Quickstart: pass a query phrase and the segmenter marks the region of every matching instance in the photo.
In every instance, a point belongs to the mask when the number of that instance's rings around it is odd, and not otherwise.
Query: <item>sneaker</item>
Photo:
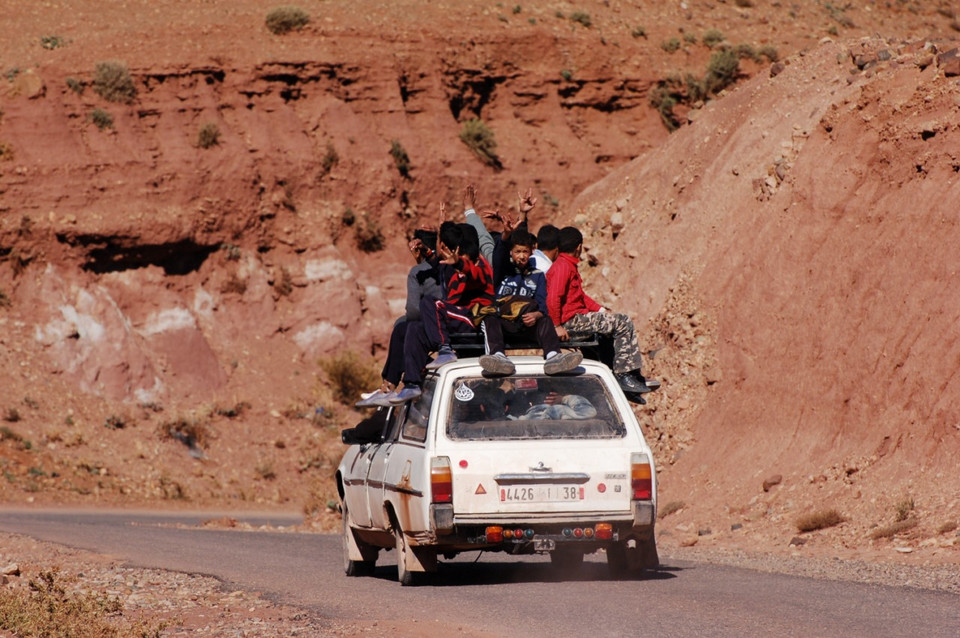
[[[421,388],[418,386],[409,385],[411,386],[404,386],[401,390],[393,392],[388,396],[388,400],[391,405],[398,405],[415,399],[421,396],[422,392]]]
[[[579,352],[568,352],[556,355],[546,360],[544,364],[544,373],[548,375],[554,375],[570,371],[576,368],[581,362],[584,356]]]
[[[651,391],[631,372],[628,372],[615,375],[617,381],[621,388],[628,396],[632,393],[639,394]]]
[[[383,404],[377,402],[390,394],[379,389],[373,392],[361,394],[361,400],[355,403],[355,407],[361,408],[368,407],[379,406]]]
[[[366,407],[389,407],[392,405],[389,399],[395,392],[387,392],[378,389],[378,390],[372,393],[368,393],[367,397],[355,403],[355,407],[363,408]]]
[[[504,376],[512,375],[515,371],[515,364],[507,358],[503,353],[497,353],[493,355],[484,355],[480,357],[479,362],[482,369],[486,372],[493,375]]]
[[[646,401],[641,394],[633,392],[624,392],[625,395],[628,401],[642,405],[646,404]]]
[[[449,363],[457,361],[457,355],[452,352],[447,353],[438,353],[436,358],[425,366],[427,370],[435,370]]]
[[[657,390],[661,387],[661,383],[659,380],[646,378],[639,374],[638,375],[639,379],[645,386],[649,391],[653,391]]]

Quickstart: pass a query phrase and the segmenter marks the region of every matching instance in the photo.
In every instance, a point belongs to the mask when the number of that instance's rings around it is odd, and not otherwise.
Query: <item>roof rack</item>
[[[485,349],[483,334],[474,332],[450,333],[451,346],[458,356],[476,356],[484,353]],[[570,333],[570,340],[560,343],[564,349],[584,349],[584,356],[596,358],[588,354],[602,345],[595,333]],[[541,350],[540,345],[535,341],[511,339],[509,335],[504,334],[506,350]]]

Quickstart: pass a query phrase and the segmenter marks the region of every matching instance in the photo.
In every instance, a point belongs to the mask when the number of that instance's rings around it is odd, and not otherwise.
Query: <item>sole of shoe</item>
[[[514,374],[516,369],[514,364],[507,358],[491,355],[484,355],[480,357],[479,362],[482,369],[489,374],[500,376],[508,376]]]
[[[577,352],[570,352],[557,355],[548,360],[544,364],[544,373],[548,375],[554,375],[559,374],[573,370],[581,363],[583,358],[581,353]]]
[[[457,362],[457,356],[450,357],[438,356],[437,358],[430,362],[425,366],[425,369],[430,370],[435,370],[449,363]]]

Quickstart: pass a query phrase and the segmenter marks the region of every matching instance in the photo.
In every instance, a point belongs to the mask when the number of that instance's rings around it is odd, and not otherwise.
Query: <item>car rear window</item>
[[[584,375],[574,377],[516,376],[496,378],[468,377],[455,379],[447,421],[447,436],[455,440],[589,439],[622,437],[625,433],[623,422],[613,405],[605,384],[598,376]]]

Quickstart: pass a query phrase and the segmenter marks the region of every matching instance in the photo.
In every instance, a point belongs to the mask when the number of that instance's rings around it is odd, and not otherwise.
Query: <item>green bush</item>
[[[125,64],[119,61],[108,61],[98,63],[95,68],[93,84],[94,91],[103,98],[111,102],[131,103],[136,94],[136,89],[131,75]]]
[[[410,158],[399,140],[393,139],[395,140],[391,140],[391,146],[390,155],[393,157],[395,165],[402,177],[409,177],[411,166]]]
[[[758,52],[760,56],[766,57],[769,62],[775,62],[779,60],[779,55],[777,49],[771,45],[762,46]]]
[[[673,37],[661,43],[661,47],[665,52],[669,53],[673,53],[680,49],[681,45],[679,38]]]
[[[40,40],[41,46],[45,49],[51,50],[59,48],[66,45],[66,41],[62,37],[56,36],[42,36]]]
[[[496,152],[497,145],[493,133],[480,118],[472,118],[463,122],[459,137],[484,163],[499,168],[501,164]]]
[[[694,34],[690,33],[685,33],[683,37],[684,41],[689,44],[696,44],[697,40],[697,38]]]
[[[590,16],[588,13],[580,11],[576,11],[571,13],[569,17],[571,21],[579,23],[585,27],[589,28],[593,24]]]
[[[285,6],[273,9],[267,14],[265,22],[268,30],[277,35],[285,34],[291,31],[300,29],[304,26],[309,23],[309,15],[300,8],[292,6]]]
[[[214,123],[207,123],[202,125],[198,131],[196,145],[200,148],[207,149],[217,145],[219,146],[221,134],[218,126]]]
[[[715,94],[734,83],[739,73],[739,59],[734,51],[726,49],[714,53],[708,63],[706,75],[704,79],[705,89],[707,93]]]
[[[572,75],[573,75],[572,71],[568,69],[563,69],[559,72],[561,76],[564,81],[569,81],[572,79]]]
[[[704,33],[702,40],[704,44],[710,48],[712,48],[724,41],[725,37],[723,33],[716,29],[710,29]]]
[[[79,95],[82,95],[86,86],[84,82],[77,79],[73,77],[68,77],[65,81],[68,88],[73,91]]]
[[[89,114],[89,120],[96,125],[99,130],[103,130],[109,128],[113,129],[113,118],[108,112],[100,108],[96,108]]]

